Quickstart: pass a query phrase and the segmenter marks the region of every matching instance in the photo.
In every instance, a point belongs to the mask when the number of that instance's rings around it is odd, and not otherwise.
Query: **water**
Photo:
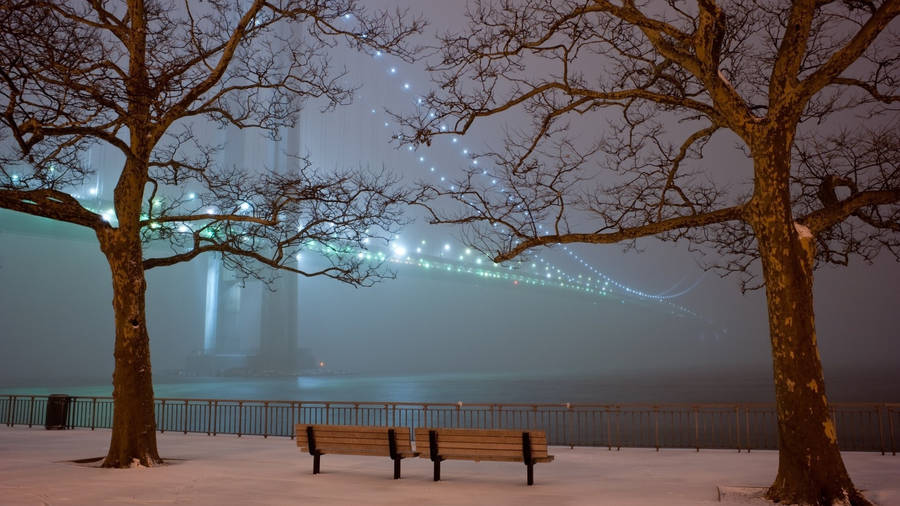
[[[725,371],[716,373],[707,372],[587,374],[538,372],[526,373],[468,373],[401,375],[328,375],[275,378],[190,378],[157,376],[154,388],[157,397],[257,400],[412,402],[417,403],[560,403],[710,403],[773,402],[774,396],[770,371],[743,372]],[[829,398],[836,402],[900,402],[900,380],[893,371],[879,372],[832,374],[827,383]],[[111,384],[69,384],[64,385],[0,388],[2,394],[37,394],[63,393],[76,396],[111,396]]]

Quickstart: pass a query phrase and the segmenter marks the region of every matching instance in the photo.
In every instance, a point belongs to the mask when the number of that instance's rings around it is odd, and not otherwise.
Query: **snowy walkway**
[[[71,460],[103,456],[108,444],[109,430],[46,431],[42,428],[0,427],[0,505],[62,504],[93,505],[106,504],[165,504],[220,505],[282,504],[325,505],[553,505],[687,505],[718,504],[717,486],[766,486],[773,480],[777,464],[777,453],[769,451],[742,453],[720,450],[670,450],[624,449],[618,452],[599,448],[551,447],[557,461],[535,466],[535,487],[526,487],[523,464],[449,461],[442,465],[442,482],[433,483],[431,462],[424,459],[403,460],[403,480],[391,480],[392,466],[388,458],[325,455],[322,459],[322,475],[311,475],[312,457],[299,451],[293,440],[278,438],[163,434],[158,437],[160,452],[170,465],[149,469],[108,470],[73,464]],[[900,456],[882,456],[876,453],[848,453],[843,457],[857,486],[867,491],[868,498],[881,505],[900,505]]]

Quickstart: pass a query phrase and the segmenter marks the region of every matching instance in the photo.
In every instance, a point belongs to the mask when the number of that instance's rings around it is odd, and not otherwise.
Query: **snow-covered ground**
[[[0,427],[0,505],[60,504],[144,504],[245,505],[254,504],[351,505],[600,505],[697,505],[719,503],[718,486],[765,487],[775,478],[777,453],[769,451],[743,452],[716,450],[661,450],[586,448],[551,447],[555,462],[535,466],[535,486],[525,485],[525,466],[515,463],[450,461],[442,464],[442,482],[432,482],[432,463],[426,459],[403,460],[401,480],[392,480],[392,463],[387,457],[322,456],[322,474],[313,476],[311,456],[300,451],[292,440],[279,438],[162,434],[157,437],[161,454],[169,463],[161,467],[118,470],[102,469],[70,461],[105,455],[109,437],[109,430],[46,431],[42,428]],[[881,505],[900,505],[900,457],[873,453],[845,453],[844,460],[857,486],[865,490],[869,498]],[[726,493],[723,503],[759,502],[737,497],[731,501]]]

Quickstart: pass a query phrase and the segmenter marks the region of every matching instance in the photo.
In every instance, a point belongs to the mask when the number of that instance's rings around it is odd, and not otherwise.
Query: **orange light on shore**
[[[319,367],[323,367],[325,366],[325,362],[324,361],[320,361],[319,363]]]

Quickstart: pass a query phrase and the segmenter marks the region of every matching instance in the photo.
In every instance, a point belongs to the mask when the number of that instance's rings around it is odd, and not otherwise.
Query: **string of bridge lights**
[[[472,250],[468,248],[454,260],[449,257],[452,247],[449,243],[444,243],[436,256],[423,253],[428,244],[424,239],[418,243],[414,250],[418,258],[414,258],[396,235],[388,253],[364,251],[358,253],[360,259],[387,261],[412,265],[425,269],[438,269],[446,272],[475,275],[486,278],[510,281],[514,285],[552,286],[572,289],[588,294],[620,298],[624,304],[624,297],[661,303],[670,306],[679,312],[698,316],[692,311],[671,301],[688,293],[700,283],[702,277],[687,288],[676,293],[669,293],[672,289],[659,294],[652,294],[633,288],[612,278],[577,254],[573,249],[563,245],[562,250],[588,274],[572,275],[539,255],[535,257],[528,270],[528,263],[521,261],[500,266],[488,258],[472,254]],[[429,167],[426,172],[453,191],[457,188],[437,164],[425,163],[428,159],[424,154],[416,153],[414,146],[407,146],[406,150],[420,165]],[[456,146],[462,156],[468,158],[472,165],[478,166],[479,161],[461,141],[459,136],[450,136],[449,141],[451,147]],[[397,65],[385,62],[387,76],[394,78],[400,77],[400,70]],[[112,208],[98,211],[107,222],[116,223],[115,213]],[[88,188],[88,199],[99,198],[98,184]],[[400,89],[406,93],[413,91],[413,85],[407,80],[401,80]],[[191,227],[181,223],[175,230],[182,233],[193,233]],[[490,183],[497,186],[498,180],[488,174],[488,169],[483,169],[481,175],[491,178]],[[423,105],[424,99],[418,95],[414,101],[416,105]],[[380,50],[372,54],[377,60],[385,56]],[[243,203],[240,210],[246,212],[251,206],[247,203]],[[187,195],[188,200],[194,200],[197,196],[192,193]],[[384,127],[391,128],[391,121],[383,121]],[[377,115],[377,108],[371,108],[372,116]],[[439,130],[446,131],[447,125],[441,125]],[[541,223],[536,226],[541,231],[545,230]],[[435,112],[428,112],[430,117],[435,117]],[[214,214],[213,209],[207,209],[208,214]]]
[[[702,281],[702,276],[687,288],[674,293],[670,293],[674,288],[658,294],[651,294],[624,284],[612,278],[591,264],[569,247],[561,247],[572,259],[575,263],[591,274],[587,279],[582,275],[571,275],[538,255],[531,265],[533,269],[539,269],[538,264],[543,265],[545,280],[553,280],[562,285],[604,295],[610,295],[614,290],[631,297],[663,303],[672,307],[683,313],[696,314],[685,307],[675,304],[671,300],[689,293]],[[456,190],[456,186],[447,180],[451,179],[435,164],[424,164],[428,160],[425,155],[417,153],[411,144],[405,149],[414,157],[418,163],[428,167],[427,173],[445,185],[451,192]],[[478,166],[479,161],[468,148],[461,143],[459,136],[451,136],[448,141],[452,145],[458,145],[462,156],[468,158],[473,166]],[[399,257],[406,263],[415,263],[422,264],[426,261],[413,262],[411,257],[407,257],[405,248],[396,244],[392,246],[393,258]],[[386,75],[393,78],[401,76],[397,64],[386,64]],[[413,92],[413,85],[407,80],[401,80],[400,89],[404,92]],[[491,178],[490,185],[498,185],[498,180],[488,174],[488,169],[482,169],[482,175]],[[413,102],[419,107],[425,101],[421,96],[417,96]],[[382,52],[376,50],[372,56],[378,60],[384,56]],[[392,123],[385,119],[382,126],[390,128]],[[440,131],[447,131],[447,125],[439,125]],[[445,243],[443,251],[450,251],[450,245]],[[434,111],[428,113],[429,118],[435,118]],[[466,258],[460,254],[458,259],[461,263]],[[538,224],[537,229],[544,231],[543,224]],[[415,251],[421,255],[422,247],[417,247]],[[517,268],[510,264],[506,269],[511,270]],[[476,262],[479,266],[483,259],[477,258]],[[371,113],[376,114],[378,109],[372,108]],[[529,282],[536,282],[531,277]],[[506,192],[501,186],[500,191]],[[448,266],[447,270],[454,270]]]

